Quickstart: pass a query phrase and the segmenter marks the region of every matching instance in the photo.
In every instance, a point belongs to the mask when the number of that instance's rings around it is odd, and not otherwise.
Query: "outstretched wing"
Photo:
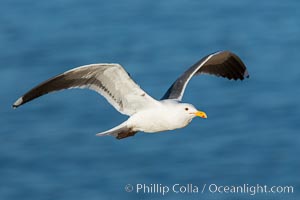
[[[13,105],[14,109],[21,105],[45,94],[63,89],[78,88],[85,88],[93,90],[104,96],[108,101],[111,104],[122,114],[131,115],[140,110],[158,102],[150,96],[135,83],[121,65],[117,64],[91,64],[72,69],[50,79],[33,88],[17,100]]]
[[[244,64],[238,56],[231,52],[227,51],[220,51],[209,55],[203,58],[192,66],[179,77],[171,86],[164,95],[161,99],[172,99],[176,100],[181,101],[186,87],[189,81],[194,75],[205,74],[210,74],[236,80],[238,79],[242,80],[249,77],[247,70]]]

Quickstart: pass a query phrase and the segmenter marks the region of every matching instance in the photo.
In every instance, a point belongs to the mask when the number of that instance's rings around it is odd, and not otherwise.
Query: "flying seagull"
[[[125,115],[130,116],[127,120],[112,129],[96,134],[99,136],[111,135],[119,139],[133,136],[140,131],[151,133],[182,128],[188,125],[194,117],[208,118],[206,113],[198,110],[191,104],[181,102],[186,87],[191,78],[195,75],[206,74],[210,74],[236,80],[238,79],[242,80],[249,77],[246,67],[239,57],[233,53],[228,51],[220,51],[206,56],[192,66],[179,77],[170,87],[161,99],[157,100],[150,96],[133,81],[130,76],[120,64],[92,64],[79,67],[72,69],[54,77],[38,85],[26,93],[15,102],[12,106],[15,108],[45,94],[65,89],[78,88],[85,88],[93,90],[102,95],[116,110]]]

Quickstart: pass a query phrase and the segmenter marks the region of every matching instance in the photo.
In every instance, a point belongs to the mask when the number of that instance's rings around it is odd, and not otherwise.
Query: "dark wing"
[[[85,88],[93,90],[97,92],[106,98],[106,100],[120,112],[127,115],[131,115],[139,110],[158,102],[155,100],[139,87],[130,77],[121,65],[117,64],[93,64],[79,67],[68,71],[52,78],[35,87],[26,93],[13,104],[13,107],[16,108],[21,105],[45,94],[65,89],[76,88]]]
[[[221,51],[209,55],[203,58],[192,66],[179,77],[171,86],[164,95],[161,99],[172,99],[176,100],[181,101],[184,92],[187,85],[189,81],[194,75],[205,74],[210,74],[236,80],[238,79],[242,80],[245,78],[250,78],[246,68],[244,64],[238,56],[231,52],[227,51]]]

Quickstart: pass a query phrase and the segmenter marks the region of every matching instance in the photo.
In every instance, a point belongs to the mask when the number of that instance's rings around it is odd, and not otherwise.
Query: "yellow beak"
[[[207,116],[205,112],[202,111],[198,111],[194,113],[196,116],[203,118],[207,118]]]

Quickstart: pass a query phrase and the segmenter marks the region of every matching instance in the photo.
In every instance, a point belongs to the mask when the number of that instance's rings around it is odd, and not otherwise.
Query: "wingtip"
[[[11,106],[15,109],[21,105],[22,105],[23,101],[23,98],[21,97]]]
[[[244,75],[245,78],[250,78],[250,76],[247,70],[245,70]]]

